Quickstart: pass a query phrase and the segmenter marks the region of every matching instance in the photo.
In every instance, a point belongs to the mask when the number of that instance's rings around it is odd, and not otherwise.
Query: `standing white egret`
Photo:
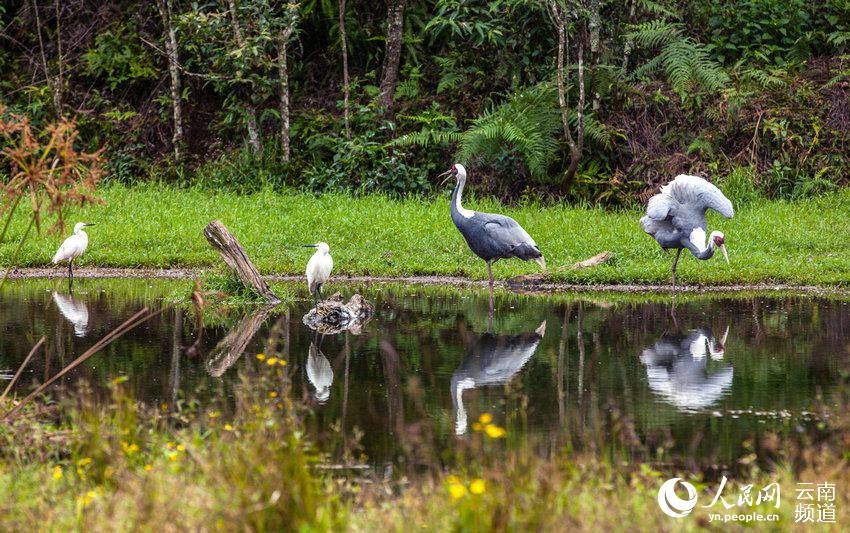
[[[323,286],[329,278],[333,267],[333,260],[329,252],[329,245],[323,242],[303,246],[316,248],[316,251],[308,262],[306,269],[306,274],[309,292],[314,296],[317,305],[321,297],[321,290]]]
[[[512,218],[499,214],[485,213],[465,209],[460,203],[467,176],[466,168],[461,164],[453,164],[451,169],[439,176],[447,175],[445,182],[453,176],[458,180],[452,194],[450,210],[452,220],[472,251],[487,263],[490,293],[490,309],[493,309],[493,293],[494,279],[492,271],[492,264],[500,259],[518,258],[524,261],[535,260],[545,272],[546,266],[544,258],[533,238]]]
[[[83,228],[94,225],[93,223],[79,222],[74,225],[74,234],[66,239],[59,248],[52,259],[52,263],[55,265],[62,261],[68,261],[69,290],[72,288],[73,276],[73,261],[80,256],[86,251],[88,244],[88,237]]]
[[[706,244],[706,233],[707,229],[706,212],[709,208],[716,211],[726,218],[733,218],[734,212],[732,204],[717,187],[700,177],[687,175],[679,175],[671,182],[661,188],[660,193],[649,199],[645,216],[640,219],[643,230],[654,238],[666,253],[670,249],[676,249],[676,255],[671,268],[673,293],[675,294],[676,266],[682,249],[687,248],[697,259],[704,260],[710,259],[718,247],[722,252],[727,262],[729,261],[725,245],[725,238],[722,232],[712,231]]]

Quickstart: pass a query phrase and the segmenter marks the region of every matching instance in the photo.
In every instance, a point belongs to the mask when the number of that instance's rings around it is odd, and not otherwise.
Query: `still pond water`
[[[653,301],[619,295],[499,295],[493,325],[488,327],[487,292],[449,287],[407,287],[396,285],[342,285],[334,287],[348,296],[358,291],[375,306],[375,315],[361,330],[320,337],[301,323],[312,304],[298,285],[289,288],[299,296],[292,305],[269,312],[240,309],[207,311],[200,329],[191,308],[170,308],[175,295],[188,295],[190,283],[143,280],[79,280],[72,298],[61,281],[25,280],[7,283],[0,296],[0,387],[10,378],[40,335],[47,336],[47,353],[34,359],[16,389],[19,394],[30,391],[143,306],[167,311],[118,340],[63,379],[54,392],[71,395],[82,380],[105,398],[108,382],[126,375],[128,388],[137,399],[155,406],[195,402],[205,410],[219,410],[225,418],[230,414],[241,371],[264,364],[257,359],[273,326],[279,328],[293,381],[294,394],[308,405],[307,425],[314,441],[331,453],[339,453],[340,435],[357,435],[354,456],[373,466],[400,464],[426,433],[442,455],[476,435],[473,426],[481,413],[492,413],[495,422],[507,429],[506,445],[545,455],[565,446],[599,452],[609,442],[641,442],[644,450],[666,449],[665,460],[704,466],[733,464],[766,435],[814,434],[820,419],[836,409],[840,383],[850,368],[850,308],[846,299],[787,295],[773,296],[696,297],[679,301],[674,322],[666,298]],[[243,350],[227,340],[258,327]]]

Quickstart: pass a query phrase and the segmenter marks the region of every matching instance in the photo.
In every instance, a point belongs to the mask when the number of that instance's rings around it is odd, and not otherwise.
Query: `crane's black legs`
[[[674,297],[676,292],[676,271],[677,263],[679,259],[682,250],[683,249],[679,248],[674,259],[671,270],[672,274],[672,290]]]
[[[489,308],[491,316],[494,310],[494,279],[492,271],[492,261],[487,261],[488,274],[489,278]]]

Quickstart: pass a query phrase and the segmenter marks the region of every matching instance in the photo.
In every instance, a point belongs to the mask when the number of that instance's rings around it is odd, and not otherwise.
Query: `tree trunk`
[[[173,127],[172,143],[174,152],[175,160],[179,162],[182,158],[183,130],[182,91],[176,35],[172,21],[172,10],[170,0],[157,0],[157,7],[163,22],[165,46],[170,76],[170,91],[172,107]]]
[[[214,220],[208,224],[204,230],[204,235],[212,247],[217,251],[229,268],[235,272],[245,287],[254,291],[271,303],[277,303],[281,301],[270,289],[250,260],[244,249],[238,241],[220,221]]]
[[[280,101],[279,108],[281,124],[281,142],[282,158],[285,163],[290,162],[290,103],[287,56],[288,42],[292,33],[292,28],[291,26],[284,29],[281,33],[279,39],[279,59],[280,93]]]
[[[246,116],[246,125],[248,136],[248,141],[252,151],[256,154],[260,153],[262,148],[260,138],[259,128],[256,114],[256,108],[251,99],[251,97],[242,87],[237,91],[242,101]],[[231,19],[231,25],[236,43],[239,48],[244,48],[246,44],[238,18],[237,11],[236,0],[228,0],[229,11]]]
[[[36,28],[38,39],[40,55],[46,83],[52,92],[54,112],[58,120],[62,115],[62,93],[61,70],[61,40],[59,34],[59,22],[57,18],[57,39],[59,39],[59,51],[60,55],[59,60],[60,68],[60,72],[56,79],[52,76],[47,61],[42,32],[42,27],[38,7],[35,0],[33,0],[32,7],[36,23]]]
[[[343,66],[343,86],[344,98],[343,102],[344,116],[344,122],[346,137],[349,141],[351,139],[350,122],[349,116],[350,114],[349,104],[350,94],[350,81],[348,63],[347,38],[345,20],[346,0],[339,0],[339,27],[341,43]]]
[[[391,116],[394,100],[394,94],[397,84],[403,40],[403,19],[406,0],[390,0],[388,11],[388,28],[382,77],[380,85],[380,104]]]
[[[557,62],[557,85],[564,137],[570,149],[570,163],[565,173],[562,188],[565,193],[569,190],[582,157],[584,138],[584,110],[585,104],[584,71],[584,48],[583,43],[579,41],[577,63],[578,77],[579,99],[576,111],[577,118],[576,137],[573,137],[569,122],[570,109],[568,95],[567,78],[565,67],[569,46],[567,31],[567,15],[556,0],[549,0],[549,5],[558,35]]]

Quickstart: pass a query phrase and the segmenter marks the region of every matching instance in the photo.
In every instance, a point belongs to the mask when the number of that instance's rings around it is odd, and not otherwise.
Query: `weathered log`
[[[204,234],[210,244],[219,254],[228,267],[232,269],[246,288],[251,289],[271,303],[278,303],[282,301],[270,289],[250,260],[246,252],[239,242],[219,220],[213,220],[205,227]]]
[[[302,322],[313,330],[326,335],[331,335],[350,330],[352,334],[357,335],[361,332],[362,328],[372,317],[374,313],[374,307],[359,294],[353,295],[347,304],[343,302],[342,295],[336,293],[328,299],[319,303],[304,315]]]

